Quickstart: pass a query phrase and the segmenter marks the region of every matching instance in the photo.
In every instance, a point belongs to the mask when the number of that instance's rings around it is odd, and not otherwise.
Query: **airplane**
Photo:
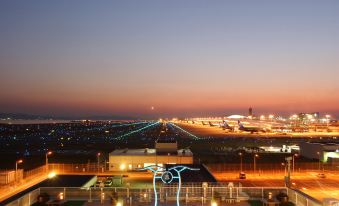
[[[202,125],[209,125],[203,121],[202,120]]]
[[[256,127],[251,126],[247,127],[244,126],[240,121],[241,120],[238,120],[238,124],[239,128],[240,131],[249,132],[253,134],[253,133],[266,132],[266,128]]]
[[[217,122],[218,123],[214,122],[215,123],[209,122],[209,125],[212,127],[216,127],[216,126],[221,128],[225,125],[222,125],[225,123]]]
[[[218,126],[220,125],[216,125],[209,121],[209,124],[211,127]]]
[[[224,120],[223,119],[223,123],[220,124],[220,127],[224,130],[234,131],[234,128],[228,125],[226,121]]]

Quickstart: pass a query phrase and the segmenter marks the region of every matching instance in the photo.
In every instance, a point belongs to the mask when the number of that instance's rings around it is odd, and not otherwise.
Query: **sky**
[[[218,116],[237,113],[246,114],[249,107],[253,107],[254,114],[276,114],[289,115],[294,113],[317,111],[339,117],[339,1],[334,0],[314,1],[310,0],[258,1],[247,0],[213,1],[188,0],[154,1],[96,1],[74,0],[70,1],[2,0],[0,4],[0,112],[66,116],[114,115],[148,117],[169,117]]]

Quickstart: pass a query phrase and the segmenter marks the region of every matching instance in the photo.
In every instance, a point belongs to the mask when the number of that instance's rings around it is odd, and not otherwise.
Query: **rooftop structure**
[[[155,148],[153,149],[146,148],[142,149],[119,149],[112,151],[109,155],[109,171],[129,171],[134,170],[152,165],[156,165],[163,166],[166,164],[193,164],[193,153],[188,149],[177,149],[177,141],[166,141],[162,140],[155,143]]]

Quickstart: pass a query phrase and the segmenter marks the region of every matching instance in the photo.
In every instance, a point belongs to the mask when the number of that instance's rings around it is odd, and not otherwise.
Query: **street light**
[[[317,152],[319,161],[318,162],[318,168],[320,174],[320,152]]]
[[[211,202],[211,206],[218,206],[217,202],[213,201]]]
[[[284,176],[286,176],[286,166],[284,162],[283,163],[282,161],[281,166],[284,167]]]
[[[15,171],[15,181],[17,181],[17,176],[18,164],[24,163],[23,162],[23,160],[21,159],[19,160],[17,160],[15,166],[16,164]]]
[[[49,170],[49,166],[48,157],[50,155],[52,155],[52,151],[48,151],[45,155],[45,162],[46,174]]]
[[[242,166],[242,155],[244,155],[240,152],[239,151],[240,161],[240,172],[242,172],[243,171]]]
[[[97,153],[98,167],[98,173],[99,171],[99,162],[101,153],[99,152]]]
[[[293,174],[295,171],[295,158],[299,156],[298,154],[294,154],[292,157],[292,163],[293,169],[292,167]]]
[[[254,170],[254,174],[256,171],[256,159],[260,156],[257,154],[255,154],[253,158],[254,164],[254,168],[253,166]]]

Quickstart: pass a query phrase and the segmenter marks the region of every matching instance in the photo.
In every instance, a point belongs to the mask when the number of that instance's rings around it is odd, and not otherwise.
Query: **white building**
[[[109,171],[130,171],[145,167],[151,165],[157,165],[162,166],[165,164],[193,164],[193,156],[192,152],[188,149],[177,149],[177,142],[163,142],[157,141],[154,149],[147,148],[143,149],[119,149],[115,150],[109,154]]]

